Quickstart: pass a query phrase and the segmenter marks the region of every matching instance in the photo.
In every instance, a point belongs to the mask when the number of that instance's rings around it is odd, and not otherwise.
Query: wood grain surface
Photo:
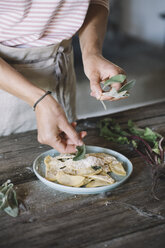
[[[154,200],[150,194],[151,184],[151,170],[141,159],[136,153],[127,146],[117,144],[110,142],[99,136],[98,130],[96,126],[97,121],[103,117],[90,118],[78,121],[78,130],[87,130],[88,134],[85,140],[85,144],[106,147],[117,151],[125,155],[132,161],[134,169],[130,179],[124,184],[112,191],[105,194],[93,195],[73,195],[59,192],[49,188],[39,181],[34,174],[32,168],[32,163],[37,156],[51,147],[40,145],[37,141],[37,132],[33,131],[0,138],[0,184],[4,183],[9,178],[14,184],[19,199],[25,203],[20,205],[20,215],[14,219],[3,212],[0,213],[0,248],[20,248],[32,247],[41,248],[53,247],[68,248],[102,248],[106,247],[113,248],[142,248],[165,248],[165,181],[162,180],[157,191],[157,195],[161,200]],[[128,119],[132,119],[139,126],[143,127],[148,126],[165,136],[165,102],[157,104],[109,115],[115,119],[123,126],[127,123]]]

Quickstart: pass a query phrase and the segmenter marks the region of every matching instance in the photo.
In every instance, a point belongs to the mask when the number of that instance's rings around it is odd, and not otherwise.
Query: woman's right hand
[[[37,122],[38,132],[38,140],[41,144],[45,144],[49,145],[57,150],[61,153],[72,153],[76,152],[76,146],[81,146],[83,143],[82,138],[86,136],[86,132],[84,131],[83,131],[78,134],[75,129],[75,124],[70,124],[67,119],[63,110],[59,103],[50,95],[48,95],[38,103],[35,109]]]
[[[71,124],[68,122],[64,112],[60,105],[57,102],[51,95],[48,95],[38,103],[35,109],[38,129],[38,141],[43,144],[46,144],[51,146],[57,150],[62,153],[71,153],[76,151],[76,146],[79,146],[83,144],[82,139],[87,133],[83,131],[78,134],[75,129],[75,124]],[[2,59],[0,57],[0,89],[1,89],[21,99],[26,102],[32,107],[36,101],[45,93],[45,91],[37,87],[25,78],[18,72],[12,67],[8,64]]]

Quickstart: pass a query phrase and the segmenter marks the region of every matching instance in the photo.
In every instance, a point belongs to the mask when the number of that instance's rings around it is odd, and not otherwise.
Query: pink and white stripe
[[[79,29],[82,25],[84,21],[89,5],[90,4],[97,4],[105,6],[108,10],[109,6],[109,0],[47,0],[49,1],[43,0],[0,0],[0,43],[7,46],[46,46],[58,43],[65,39],[70,39]]]

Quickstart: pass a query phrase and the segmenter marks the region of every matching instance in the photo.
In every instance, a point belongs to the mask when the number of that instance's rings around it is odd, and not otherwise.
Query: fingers
[[[123,85],[120,83],[113,83],[112,86],[114,88],[118,91],[121,87]]]
[[[116,98],[105,95],[102,95],[99,100],[106,101],[104,100],[110,101],[114,101],[115,99]]]
[[[62,153],[71,153],[76,151],[76,146],[80,146],[84,144],[83,143],[82,139],[85,135],[85,133],[83,132],[79,134],[75,131],[76,122],[72,123],[72,125],[68,122],[64,112],[60,105],[52,98],[49,98],[44,104],[40,105],[40,108],[36,109],[37,126],[38,130],[38,140],[41,144],[45,144],[50,146]]]
[[[65,138],[65,140],[67,144],[72,144],[73,146],[73,142],[68,136],[68,135],[63,132],[61,133],[63,134],[62,137],[60,133],[60,138],[61,136],[64,140]],[[81,140],[87,135],[87,132],[86,131],[82,131],[79,133],[78,134]],[[77,124],[76,122],[72,122],[71,125],[75,128]]]
[[[116,97],[108,96],[108,94],[102,94],[100,98],[100,100],[116,101],[122,99],[126,98],[127,97],[114,98]],[[118,90],[127,82],[126,80],[122,83],[116,83],[116,82],[112,84],[111,83],[110,91],[113,87],[118,93]],[[117,69],[116,72],[114,70],[114,74],[112,74],[110,78],[119,74],[124,74],[125,76],[125,73],[122,69],[117,67],[118,71]],[[104,92],[106,92],[105,90]]]
[[[52,136],[51,139],[48,137],[44,137],[44,139],[38,139],[39,142],[43,144],[46,144],[52,147],[61,153],[75,153],[76,151],[76,147],[79,145],[74,144],[72,140],[70,138],[66,138],[66,134],[64,138],[64,134],[60,134],[57,136]],[[85,131],[81,131],[83,132],[79,132],[81,133],[79,134],[81,139],[86,136],[87,133]],[[82,143],[83,145],[83,142]]]
[[[77,125],[77,122],[72,122],[71,124],[73,127],[74,129]]]
[[[80,133],[80,137],[83,139],[87,134],[87,132],[85,131],[81,131]]]
[[[51,144],[48,144],[57,150],[61,153],[75,153],[76,151],[76,146],[78,145],[73,144],[72,139],[71,141],[68,137],[68,139],[64,139],[60,137],[57,138],[56,136],[53,140],[52,138]],[[85,137],[87,134],[87,132],[85,131],[83,131],[79,133],[79,135],[81,139]]]
[[[83,142],[81,138],[78,133],[77,133],[75,129],[72,125],[75,125],[74,122],[71,126],[71,124],[68,123],[67,119],[64,119],[60,127],[61,130],[64,131],[67,136],[72,142],[74,144],[77,146],[79,146],[83,145]]]
[[[127,83],[127,80],[126,80],[122,83],[113,83],[112,86],[114,88],[118,91],[123,85]],[[125,73],[122,73],[123,74],[125,75]],[[120,73],[120,74],[121,74],[121,73]]]
[[[68,144],[59,139],[58,141],[58,139],[54,139],[54,140],[50,145],[61,153],[75,153],[76,151],[76,145],[72,144]]]
[[[101,85],[100,84],[100,80],[99,76],[95,75],[90,79],[91,96],[98,98],[96,99],[99,99],[102,93]]]
[[[110,101],[116,101],[121,100],[129,97],[127,96],[126,96],[118,98],[110,97],[106,96],[102,96],[100,99],[100,100],[105,101],[105,100]]]
[[[53,135],[48,135],[48,134],[43,136],[43,137],[38,136],[38,140],[41,144],[45,144],[50,146],[52,147],[61,153],[72,153],[76,152],[76,145],[71,142],[70,144],[68,143],[66,138],[64,137],[65,135],[64,133],[60,134],[62,133],[56,134],[56,133]]]
[[[95,76],[91,79],[90,83],[91,91],[90,95],[97,98],[99,100],[107,100],[112,101],[121,99],[122,98],[117,99],[113,97],[105,95],[102,94],[103,91],[101,87],[99,77]],[[120,83],[114,83],[110,86],[116,89],[117,92],[122,86],[122,85],[126,83],[126,79],[122,84]],[[120,69],[120,71],[117,70],[112,73],[111,77],[108,78],[110,78],[116,75],[121,74],[125,74],[125,72],[124,71]],[[105,81],[107,78],[104,80]]]
[[[87,132],[85,131],[81,131],[79,134],[80,138],[83,139],[87,134]],[[72,140],[68,137],[66,139],[68,143],[69,144],[73,144]]]
[[[82,140],[87,134],[87,132],[86,131],[81,131],[79,134],[79,136]],[[77,122],[72,122],[71,125],[75,128],[77,126]]]

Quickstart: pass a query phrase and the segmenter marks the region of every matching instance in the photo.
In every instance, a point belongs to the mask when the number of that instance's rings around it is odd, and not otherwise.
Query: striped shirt
[[[82,25],[84,21],[89,5],[90,4],[99,4],[106,7],[108,10],[109,6],[109,0],[42,0],[0,0],[0,43],[7,46],[47,46],[52,44],[56,44],[60,43],[63,39],[70,39],[79,29]]]

